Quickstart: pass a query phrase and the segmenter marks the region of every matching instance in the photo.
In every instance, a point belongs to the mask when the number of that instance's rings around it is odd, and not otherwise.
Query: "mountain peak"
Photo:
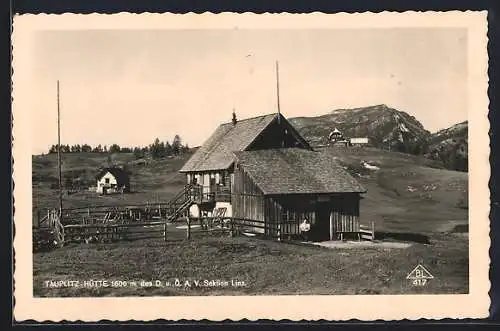
[[[424,148],[425,142],[430,134],[417,119],[404,112],[392,108],[385,104],[378,104],[366,107],[362,107],[350,109],[340,109],[332,111],[328,114],[323,115],[316,117],[303,117],[295,119],[290,119],[292,123],[309,142],[314,145],[328,144],[328,135],[336,126],[347,138],[355,138],[360,137],[369,138],[371,146],[419,154]]]
[[[375,105],[363,107],[360,107],[347,109],[345,108],[335,109],[330,112],[332,113],[336,113],[349,111],[353,112],[362,111],[385,111],[394,112],[395,110],[387,105],[385,104],[379,104]]]

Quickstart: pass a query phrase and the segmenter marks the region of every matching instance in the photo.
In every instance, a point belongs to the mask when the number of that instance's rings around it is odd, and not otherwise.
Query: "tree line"
[[[168,140],[164,141],[160,141],[158,137],[152,143],[147,146],[139,147],[122,147],[117,144],[112,144],[108,146],[99,144],[95,146],[93,146],[86,144],[65,145],[61,144],[61,153],[78,153],[82,152],[87,153],[133,153],[137,159],[143,158],[149,156],[155,159],[184,154],[189,151],[189,147],[187,143],[183,144],[181,137],[179,135],[175,135],[174,139],[170,143]],[[48,154],[57,153],[58,144],[50,146]]]

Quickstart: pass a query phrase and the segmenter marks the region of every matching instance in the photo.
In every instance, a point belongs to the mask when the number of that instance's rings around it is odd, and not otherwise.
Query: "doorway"
[[[330,223],[329,225],[330,219],[330,204],[327,202],[318,202],[316,205],[316,221],[313,229],[311,234],[314,241],[326,241],[330,240]]]

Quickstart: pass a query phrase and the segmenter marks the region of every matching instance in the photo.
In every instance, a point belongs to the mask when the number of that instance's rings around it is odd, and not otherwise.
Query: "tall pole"
[[[58,127],[58,146],[57,150],[58,160],[58,170],[59,190],[59,214],[62,219],[62,181],[61,160],[61,151],[60,130],[60,110],[59,89],[59,79],[57,82],[57,115],[58,123],[57,121]]]
[[[279,65],[277,60],[276,62],[276,73],[277,91],[277,101],[278,119],[278,124],[280,120],[280,103],[279,86]]]

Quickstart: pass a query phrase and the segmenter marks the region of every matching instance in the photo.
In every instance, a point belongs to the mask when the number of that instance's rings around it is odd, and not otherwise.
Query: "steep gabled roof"
[[[232,152],[245,150],[259,135],[263,130],[271,124],[277,115],[275,113],[237,121],[236,124],[230,123],[221,124],[209,138],[195,153],[185,164],[179,172],[202,171],[208,171],[228,168],[234,161],[234,157]]]
[[[105,174],[109,172],[110,173],[116,178],[118,185],[122,185],[130,183],[129,182],[129,177],[128,173],[124,170],[120,168],[116,167],[106,167],[108,168],[103,168],[98,174],[96,177],[97,180],[100,180]]]
[[[281,194],[295,194],[300,193],[304,194],[317,193],[346,193],[350,192],[363,193],[367,191],[329,155],[325,153],[296,148],[287,148],[285,149],[273,149],[250,151],[234,152],[235,157],[246,173],[248,173],[255,183],[266,195]]]

